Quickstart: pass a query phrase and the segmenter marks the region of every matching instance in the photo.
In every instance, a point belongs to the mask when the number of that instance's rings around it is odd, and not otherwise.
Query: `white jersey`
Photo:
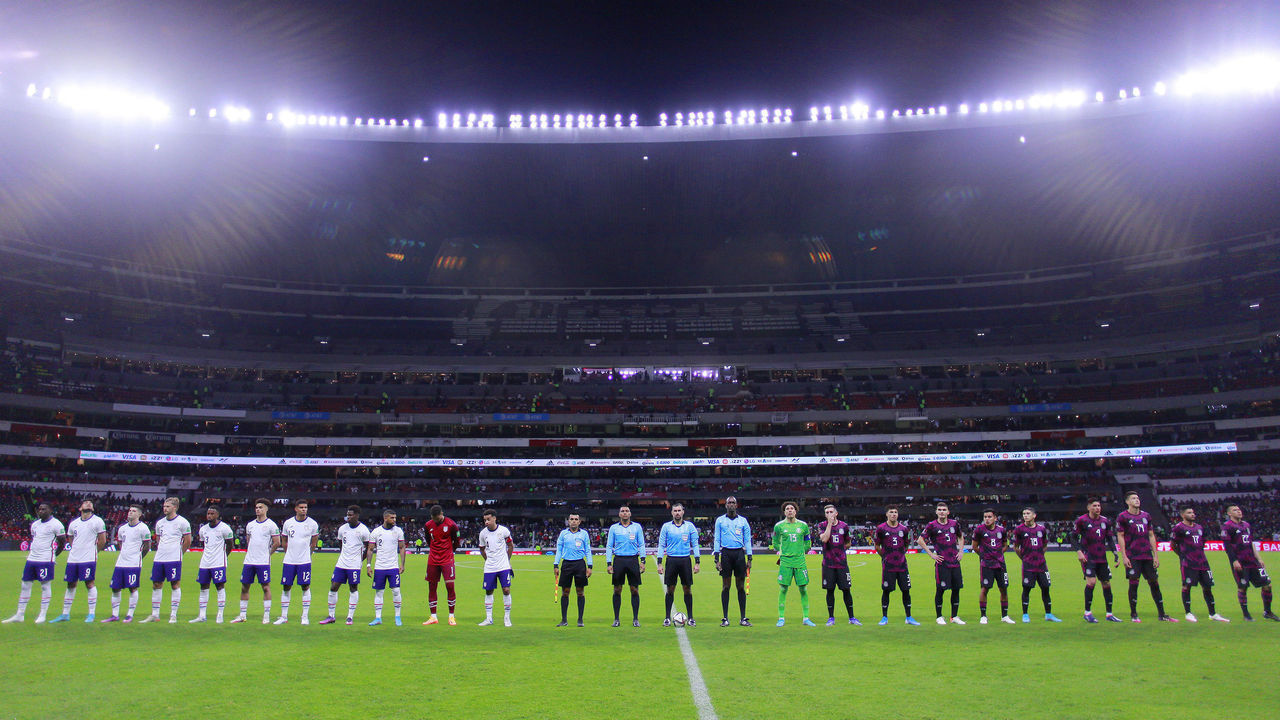
[[[499,525],[492,532],[486,527],[481,530],[479,536],[480,545],[485,551],[486,556],[483,573],[498,572],[512,569],[507,553],[507,541],[511,539],[511,533],[505,526]]]
[[[101,517],[92,514],[87,521],[78,516],[70,522],[67,531],[71,545],[67,559],[67,563],[89,563],[96,562],[98,550],[97,542],[99,535],[107,533],[105,523]]]
[[[199,568],[204,569],[225,568],[227,563],[227,541],[231,540],[234,536],[232,529],[227,523],[219,521],[217,525],[202,524],[199,529],[198,536],[203,547]]]
[[[119,547],[119,553],[116,564],[116,568],[139,568],[141,564],[143,543],[148,542],[152,536],[146,523],[140,522],[136,525],[131,526],[127,523],[120,525],[117,531],[117,543]]]
[[[281,533],[287,540],[287,545],[283,562],[287,564],[296,565],[311,564],[311,540],[319,533],[318,523],[310,517],[300,522],[295,517],[291,517],[284,522]]]
[[[405,541],[403,529],[398,526],[387,529],[384,525],[380,525],[370,533],[370,540],[375,546],[375,570],[399,569],[399,544]]]
[[[268,518],[261,521],[256,519],[249,521],[246,525],[245,535],[246,539],[246,555],[244,561],[244,565],[270,565],[272,539],[280,534],[279,528],[273,520]]]
[[[43,563],[54,562],[55,558],[53,549],[56,538],[65,535],[65,527],[61,521],[51,516],[46,521],[36,520],[31,523],[31,543],[26,562],[36,562]]]
[[[354,528],[348,523],[343,523],[339,528],[337,533],[339,538],[341,547],[339,560],[335,566],[340,569],[353,570],[360,570],[363,553],[363,550],[370,539],[370,530],[362,523],[358,523]]]
[[[192,532],[189,523],[183,516],[177,515],[171,520],[164,516],[155,522],[153,533],[157,541],[154,562],[174,562],[182,560],[182,538]]]

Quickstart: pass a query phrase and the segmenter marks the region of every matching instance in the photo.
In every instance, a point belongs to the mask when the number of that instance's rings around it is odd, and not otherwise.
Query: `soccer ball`
[[[675,612],[671,617],[672,622],[674,626],[678,627],[682,627],[686,624],[687,616],[683,613],[679,612]]]

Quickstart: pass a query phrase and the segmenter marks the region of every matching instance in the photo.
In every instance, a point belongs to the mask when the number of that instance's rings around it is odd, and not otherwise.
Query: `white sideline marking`
[[[698,720],[718,720],[708,691],[699,668],[697,661],[687,637],[687,633],[684,627],[679,627],[675,630],[686,669],[691,693],[698,712]]]

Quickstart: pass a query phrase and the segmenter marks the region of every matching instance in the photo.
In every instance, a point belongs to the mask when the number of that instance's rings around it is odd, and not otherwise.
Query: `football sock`
[[[721,593],[722,613],[722,617],[727,618],[729,613],[730,590],[727,587],[723,588]]]
[[[1191,613],[1191,596],[1190,587],[1184,586],[1181,592],[1181,596],[1184,607],[1186,613]]]
[[[65,593],[62,614],[69,614],[71,608],[77,593],[77,587],[68,587]]]
[[[1008,601],[1007,596],[1002,596],[1000,604],[1001,606],[1001,617],[1008,617]]]
[[[799,586],[799,590],[803,615],[804,618],[808,618],[810,613],[810,606],[809,597],[807,591],[807,585],[803,586]]]
[[[309,588],[304,589],[302,593],[302,619],[308,619],[311,600],[311,592]]]
[[[96,614],[96,607],[98,595],[98,588],[95,586],[88,589],[87,593],[88,603],[88,611],[90,615]]]
[[[453,581],[447,581],[445,582],[448,607],[450,614],[454,614],[456,602],[455,585]]]
[[[225,588],[219,588],[217,591],[217,604],[218,616],[221,617],[224,611],[226,602],[226,593]]]
[[[139,599],[139,594],[136,590],[131,592],[129,599],[128,606],[127,616],[131,617],[135,614]]]
[[[1041,593],[1044,610],[1046,614],[1052,614],[1052,604],[1050,590],[1048,587],[1041,587]]]
[[[902,601],[905,612],[908,617],[911,616],[911,597],[909,589],[904,588],[902,591]]]
[[[358,605],[359,598],[359,594],[358,590],[351,590],[349,596],[348,619],[354,618],[355,612]]]
[[[674,597],[673,593],[669,592],[664,595],[665,605],[665,613],[664,617],[670,618]]]
[[[1210,615],[1216,615],[1216,602],[1211,588],[1207,587],[1203,587],[1202,590],[1205,601]]]
[[[209,592],[208,588],[202,588],[199,593],[198,600],[199,614],[200,618],[206,616],[209,597]]]
[[[1091,585],[1086,585],[1084,589],[1084,601],[1086,614],[1087,613],[1091,612],[1091,608],[1095,589],[1095,587]]]
[[[639,609],[640,605],[640,597],[638,593],[632,593],[631,598],[631,605],[633,612],[633,620],[638,620]]]
[[[686,609],[686,614],[688,618],[693,619],[693,613],[692,609],[693,605],[693,595],[690,589],[690,591],[684,593],[684,602]]]
[[[620,619],[620,614],[622,603],[621,593],[615,593],[612,597],[612,603],[615,621],[617,623]]]
[[[1103,595],[1107,614],[1112,614],[1113,608],[1113,594],[1112,589],[1108,586],[1103,586]]]
[[[118,617],[120,605],[121,605],[121,596],[119,592],[113,592],[111,598],[111,606],[112,608],[111,613],[112,617]]]
[[[1135,580],[1130,582],[1128,592],[1128,598],[1132,616],[1137,616],[1137,614],[1138,582]]]
[[[494,603],[492,594],[487,594],[485,600],[485,609],[486,619],[491,621],[492,619],[493,605]]]
[[[288,616],[291,603],[291,591],[286,590],[281,593],[280,609],[281,617],[286,619]]]
[[[1028,615],[1030,598],[1030,588],[1025,586],[1022,589],[1021,601],[1022,613]]]
[[[887,616],[887,612],[889,604],[890,596],[890,591],[886,590],[882,590],[882,599],[881,603],[882,609],[882,616]]]
[[[936,616],[939,618],[943,617],[943,606],[945,589],[938,587],[935,591],[935,606]]]
[[[503,599],[504,610],[504,614],[509,618],[512,605],[512,596],[504,594]]]
[[[1156,605],[1159,616],[1163,616],[1166,614],[1164,609],[1162,592],[1159,586],[1151,582],[1150,587],[1153,599]]]
[[[242,616],[248,615],[247,614],[249,603],[248,599],[240,599],[240,610],[239,614]]]
[[[743,584],[739,583],[737,589],[737,596],[740,613],[740,617],[746,618],[747,593]]]
[[[264,620],[268,619],[271,613],[272,605],[272,600],[268,599],[264,599],[263,604],[263,614]]]
[[[789,590],[789,586],[780,586],[778,601],[778,615],[781,620],[785,615],[786,598]]]
[[[336,608],[338,601],[338,591],[330,591],[328,594],[328,617],[335,617]]]
[[[437,612],[438,602],[438,596],[437,592],[438,582],[429,583],[429,589],[428,596],[430,613],[434,616]]]
[[[980,612],[981,617],[986,617],[987,611],[987,603],[985,599],[981,599],[979,602],[979,606]]]
[[[567,622],[567,615],[569,603],[569,599],[567,595],[562,592],[560,598],[561,622]]]
[[[375,619],[381,619],[382,614],[384,590],[376,590],[374,597],[374,615]]]
[[[1269,585],[1261,590],[1262,603],[1263,602],[1264,613],[1272,613],[1272,591]]]
[[[401,589],[398,586],[392,589],[393,608],[396,617],[401,617],[402,599]]]
[[[158,616],[162,602],[163,588],[153,591],[151,602],[152,608],[151,612],[152,616]]]
[[[959,594],[959,589],[952,589],[951,594],[951,600],[950,604],[951,608],[951,617],[957,617],[958,615],[960,605]]]
[[[39,616],[42,617],[46,615],[48,608],[51,603],[53,594],[51,581],[41,582],[41,602]]]
[[[850,619],[854,618],[853,604],[853,600],[851,592],[849,589],[843,589],[843,597],[847,612]]]
[[[828,617],[830,618],[834,617],[835,603],[835,587],[830,587],[826,589],[826,604],[828,612]]]
[[[176,616],[179,608],[182,594],[181,589],[173,589],[171,593],[171,601],[170,605],[171,615]]]
[[[16,615],[23,616],[31,598],[33,582],[28,581],[24,581],[21,585]]]
[[[581,623],[583,619],[586,601],[585,595],[578,595],[577,600],[578,622]]]

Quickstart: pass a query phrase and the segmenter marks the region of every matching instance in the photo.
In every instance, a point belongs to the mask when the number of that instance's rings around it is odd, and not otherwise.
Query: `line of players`
[[[1107,620],[1115,622],[1107,552],[1126,568],[1132,622],[1140,622],[1137,609],[1139,583],[1147,580],[1160,620],[1177,622],[1163,610],[1153,525],[1136,492],[1127,494],[1126,506],[1114,522],[1101,514],[1101,502],[1093,497],[1074,525],[1073,542],[1085,578],[1085,621],[1096,623],[1091,607],[1096,585],[1102,584]],[[170,583],[170,623],[176,623],[181,594],[181,558],[193,541],[189,523],[177,514],[178,499],[167,498],[153,532],[141,521],[141,507],[133,506],[115,535],[120,551],[112,577],[112,615],[102,622],[131,622],[137,606],[143,557],[154,548],[152,609],[143,622],[159,621],[164,583]],[[51,599],[55,557],[69,548],[63,611],[50,622],[66,622],[80,581],[88,587],[89,623],[96,613],[96,556],[108,541],[104,523],[87,500],[65,530],[45,503],[38,506],[16,614],[3,622],[23,622],[35,581],[43,587],[37,623],[44,622]],[[281,612],[274,624],[288,623],[292,585],[301,587],[301,624],[309,624],[311,561],[320,530],[301,500],[282,529],[267,517],[269,500],[255,501],[255,519],[246,525],[246,552],[241,574],[240,612],[231,622],[246,622],[252,584],[263,588],[263,624],[271,622],[270,554],[284,548]],[[852,534],[832,504],[824,508],[825,519],[814,530],[797,518],[798,504],[787,502],[770,538],[779,571],[778,627],[784,625],[786,600],[791,584],[798,586],[805,625],[815,625],[809,617],[807,554],[815,541],[821,547],[829,626],[835,625],[835,590],[841,590],[850,625],[862,625],[854,614],[847,554]],[[384,589],[391,588],[396,625],[401,625],[400,580],[405,568],[406,544],[394,510],[383,511],[383,522],[371,531],[360,521],[360,508],[351,505],[339,530],[340,554],[330,582],[327,616],[319,624],[334,624],[340,587],[349,585],[347,624],[353,625],[362,567],[373,578],[375,618],[369,625],[381,625]],[[987,591],[999,588],[1002,622],[1009,623],[1005,553],[1011,546],[1022,561],[1022,621],[1028,623],[1031,590],[1039,588],[1047,622],[1054,622],[1045,552],[1051,538],[1031,507],[1022,510],[1022,523],[1007,531],[989,509],[971,533],[972,550],[980,557],[980,624],[987,624]],[[697,624],[693,616],[692,576],[700,571],[699,533],[677,502],[659,534],[655,556],[665,592],[664,626]],[[965,624],[958,614],[965,538],[945,503],[937,503],[936,515],[915,542],[935,562],[935,608],[938,624]],[[713,531],[713,557],[722,581],[722,626],[729,626],[730,585],[736,585],[740,626],[752,626],[745,610],[752,562],[752,533],[734,498],[729,497]],[[640,585],[648,557],[643,532],[624,505],[607,534],[604,559],[613,584],[614,627],[619,627],[623,585],[630,586],[632,625],[639,628]],[[592,543],[577,513],[571,513],[557,540],[553,565],[563,626],[567,626],[570,589],[577,589],[577,625],[583,626],[586,586],[593,569]],[[873,530],[873,544],[882,561],[880,626],[887,624],[891,594],[900,591],[908,625],[920,624],[912,616],[907,554],[912,534],[898,518],[898,507],[888,506],[885,521]],[[1280,620],[1272,611],[1270,581],[1253,548],[1250,528],[1237,505],[1230,506],[1221,532],[1245,619],[1252,620],[1247,603],[1248,586],[1260,587],[1266,620]],[[1212,619],[1228,622],[1216,612],[1212,576],[1204,551],[1205,534],[1189,507],[1170,533],[1182,570],[1182,597],[1187,619],[1193,622],[1191,587],[1200,585]],[[486,510],[479,540],[484,563],[485,626],[493,624],[494,591],[502,587],[505,625],[510,627],[513,539],[492,510]],[[224,621],[227,544],[234,534],[212,506],[198,532],[203,545],[197,580],[200,587],[199,613],[190,623],[206,622],[210,585],[217,591],[216,623]],[[437,585],[444,581],[448,598],[448,624],[455,625],[454,553],[459,543],[458,526],[436,505],[426,526],[430,548],[427,567],[430,615],[425,625],[437,624]],[[685,613],[672,613],[676,584],[682,587]],[[127,615],[120,617],[122,592],[130,590]],[[950,590],[950,614],[944,613],[944,598]]]

